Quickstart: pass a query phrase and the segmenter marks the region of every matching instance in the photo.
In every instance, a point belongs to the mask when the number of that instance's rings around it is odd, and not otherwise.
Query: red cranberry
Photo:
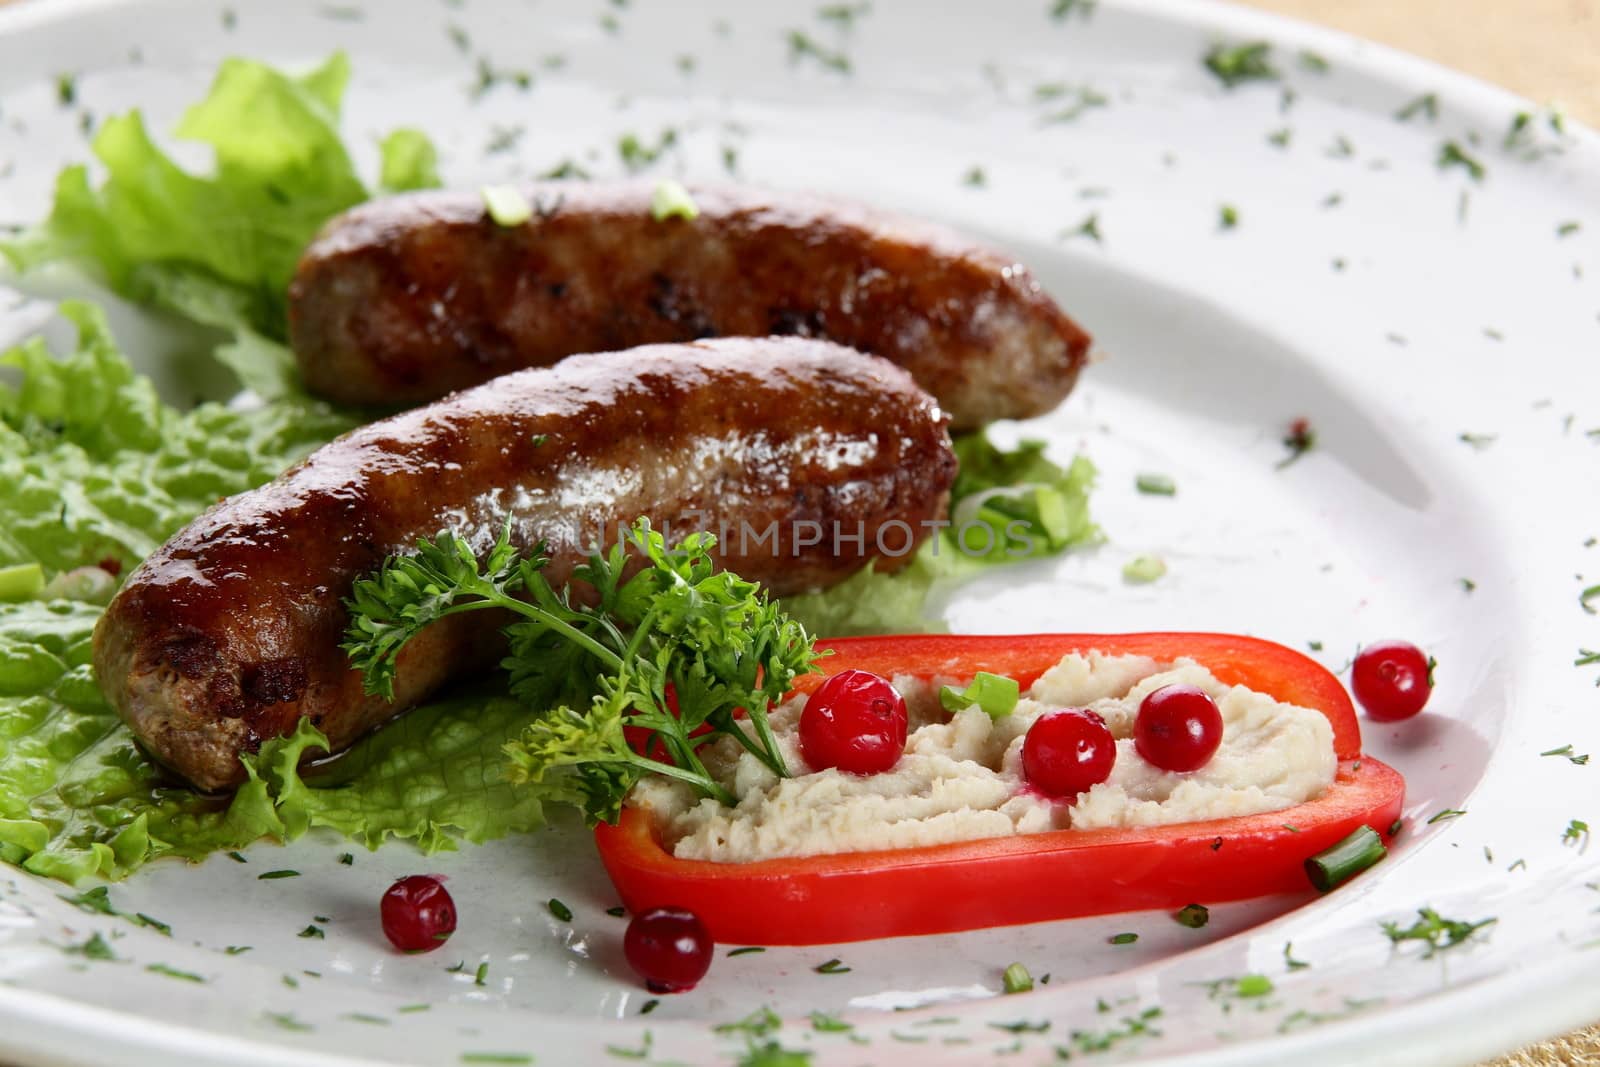
[[[1024,739],[1022,758],[1025,777],[1034,788],[1053,797],[1074,796],[1109,778],[1116,759],[1115,740],[1100,714],[1087,709],[1064,709],[1046,713],[1035,720]]]
[[[385,934],[397,949],[410,953],[431,951],[442,945],[456,929],[456,912],[451,896],[438,879],[424,875],[414,875],[396,881],[383,895],[380,908],[382,926]]]
[[[683,992],[693,988],[709,970],[714,948],[712,939],[699,919],[689,910],[673,907],[659,907],[635,916],[630,922],[624,937],[624,953],[631,967],[645,982],[650,992],[661,993]]]
[[[1431,695],[1433,662],[1421,649],[1405,641],[1383,640],[1364,647],[1356,656],[1351,669],[1351,687],[1357,699],[1371,719],[1385,722],[1405,719],[1420,713]]]
[[[1191,685],[1175,684],[1159,688],[1147,695],[1141,703],[1135,723],[1134,734],[1136,751],[1148,762],[1164,771],[1191,772],[1205,765],[1217,751],[1223,736],[1223,720],[1217,705],[1202,689]]]
[[[811,696],[803,709],[799,729],[801,750],[807,763],[816,770],[832,767],[854,774],[872,774],[890,770],[903,754],[907,735],[907,711],[904,699],[885,678],[863,670],[846,670],[828,679]]]

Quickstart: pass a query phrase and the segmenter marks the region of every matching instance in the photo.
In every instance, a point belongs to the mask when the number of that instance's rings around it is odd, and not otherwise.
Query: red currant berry
[[[624,953],[631,967],[644,980],[649,991],[657,993],[676,993],[692,989],[709,971],[714,948],[712,939],[699,919],[689,910],[673,907],[659,907],[635,916],[629,923],[624,938]]]
[[[799,728],[801,751],[808,765],[817,770],[834,767],[846,772],[864,775],[890,770],[904,752],[907,734],[907,709],[903,697],[883,677],[861,670],[847,670],[829,678],[814,692],[803,709]]]
[[[1025,779],[1035,788],[1052,797],[1074,796],[1109,778],[1116,759],[1115,740],[1100,714],[1087,709],[1064,709],[1046,713],[1035,720],[1024,739],[1022,757]]]
[[[1351,672],[1351,688],[1370,719],[1384,722],[1402,720],[1418,714],[1426,704],[1432,689],[1432,661],[1422,650],[1410,643],[1398,640],[1383,640],[1367,646],[1356,655]]]
[[[1220,746],[1223,735],[1223,722],[1220,711],[1211,697],[1198,687],[1184,684],[1174,684],[1155,689],[1143,699],[1137,714],[1134,731],[1135,747],[1140,756],[1153,765],[1165,771],[1186,772],[1197,770],[1208,762]]]
[[[456,929],[456,910],[451,896],[438,879],[422,874],[401,879],[390,886],[381,899],[380,909],[382,929],[395,948],[410,953],[430,951],[442,945]]]

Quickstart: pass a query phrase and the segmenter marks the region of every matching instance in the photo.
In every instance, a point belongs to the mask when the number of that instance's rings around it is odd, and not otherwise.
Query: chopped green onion
[[[1230,204],[1222,204],[1219,209],[1219,228],[1226,230],[1237,228],[1239,220],[1239,213],[1237,208]]]
[[[732,949],[727,952],[726,956],[730,958],[745,955],[763,953],[765,948],[761,946],[745,946]]]
[[[1011,994],[1031,991],[1034,986],[1034,982],[1027,968],[1021,962],[1015,962],[1007,966],[1003,974],[1003,988],[1006,993]]]
[[[1190,928],[1196,929],[1205,927],[1209,920],[1209,911],[1205,906],[1192,903],[1179,910],[1174,916],[1175,920],[1180,924]]]
[[[1005,717],[1014,710],[1020,698],[1019,682],[1012,678],[981,671],[976,673],[972,682],[964,691],[958,692],[951,686],[942,686],[940,692],[940,703],[945,710],[955,713],[975,705],[979,707],[994,719]]]
[[[477,968],[474,979],[474,984],[478,986],[486,986],[489,969],[489,963],[486,961],[480,963]]]
[[[553,917],[562,922],[571,922],[573,918],[572,910],[560,900],[552,897],[546,906]]]
[[[274,880],[301,876],[299,871],[290,869],[280,869],[266,872],[262,874],[258,875],[258,880]]]
[[[46,587],[43,569],[39,563],[34,562],[0,568],[0,601],[22,601],[35,598]]]
[[[1152,495],[1173,496],[1176,492],[1176,485],[1172,478],[1164,474],[1143,472],[1137,475],[1135,484],[1138,491],[1142,493]]]
[[[325,939],[325,932],[320,928],[313,924],[309,924],[297,935],[301,938],[306,938]]]
[[[1236,982],[1236,992],[1239,997],[1258,997],[1268,995],[1274,991],[1274,986],[1271,980],[1266,976],[1257,974],[1240,977]]]
[[[849,973],[851,968],[843,965],[839,958],[833,958],[813,968],[814,972],[820,974],[836,974]]]
[[[1115,945],[1122,945],[1135,943],[1138,939],[1138,934],[1131,932],[1122,932],[1114,935],[1108,939],[1108,943]]]
[[[1425,824],[1430,825],[1465,815],[1467,811],[1459,809],[1444,809],[1434,815],[1427,820]]]
[[[653,191],[651,203],[652,218],[658,222],[673,218],[692,220],[698,217],[700,212],[689,191],[677,180],[665,179],[658,182]]]
[[[610,916],[620,918],[625,917],[626,913],[625,907],[619,905],[606,909],[606,914]]]
[[[1305,861],[1305,870],[1313,886],[1320,892],[1328,892],[1353,876],[1375,865],[1386,856],[1387,850],[1377,832],[1364,825],[1339,842]]]
[[[1125,564],[1122,570],[1122,576],[1125,581],[1135,584],[1146,584],[1157,580],[1167,573],[1166,563],[1158,557],[1142,555],[1136,557]]]
[[[503,227],[514,227],[526,223],[533,215],[532,206],[524,195],[515,187],[507,185],[482,186],[481,193],[488,213],[495,223]]]

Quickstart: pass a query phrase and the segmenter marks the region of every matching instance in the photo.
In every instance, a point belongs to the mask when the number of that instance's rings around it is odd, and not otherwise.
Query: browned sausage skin
[[[95,667],[109,698],[149,750],[187,779],[207,790],[234,786],[244,777],[238,757],[310,716],[336,749],[494,655],[497,620],[481,612],[444,619],[407,646],[399,661],[393,704],[367,695],[338,645],[348,619],[342,604],[356,578],[446,526],[486,547],[512,514],[519,546],[545,541],[551,582],[560,584],[604,532],[644,515],[674,533],[731,526],[717,561],[779,594],[832,584],[881,554],[892,567],[908,537],[919,542],[942,514],[956,469],[942,411],[903,371],[883,360],[818,340],[734,339],[574,357],[552,368],[524,371],[351,432],[275,481],[217,504],[140,565],[111,604],[95,632]]]
[[[1053,303],[1023,265],[940,227],[817,197],[718,187],[694,188],[698,218],[655,220],[650,211],[651,183],[543,183],[524,188],[537,213],[527,224],[503,228],[489,219],[479,194],[435,191],[371,202],[332,220],[304,255],[290,290],[290,336],[310,389],[340,402],[394,406],[422,403],[518,368],[549,365],[570,354],[719,336],[803,335],[821,337],[883,356],[903,367],[950,412],[955,429],[1046,413],[1068,395],[1087,354],[1090,338]]]

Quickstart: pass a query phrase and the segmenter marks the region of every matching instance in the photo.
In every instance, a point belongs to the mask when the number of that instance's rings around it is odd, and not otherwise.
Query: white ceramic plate
[[[166,919],[173,937],[69,909],[55,883],[0,874],[0,1057],[23,1063],[320,1062],[460,1063],[488,1053],[584,1064],[647,1047],[651,1059],[709,1063],[744,1055],[749,1038],[711,1029],[769,1004],[786,1020],[767,1040],[838,1063],[1052,1062],[1056,1055],[1209,1063],[1461,1063],[1600,1017],[1594,974],[1600,900],[1586,840],[1562,841],[1570,819],[1600,820],[1595,766],[1538,754],[1566,744],[1600,755],[1599,666],[1574,667],[1580,646],[1600,647],[1600,623],[1579,605],[1600,554],[1600,320],[1600,147],[1590,132],[1536,122],[1526,142],[1503,143],[1520,101],[1469,80],[1339,35],[1208,3],[1146,0],[1065,3],[878,0],[848,28],[819,18],[811,4],[412,1],[356,6],[306,0],[218,3],[32,1],[0,13],[0,222],[37,218],[57,167],[86,156],[79,116],[140,105],[165,130],[229,52],[305,64],[343,46],[356,64],[345,126],[369,154],[376,130],[419,123],[442,143],[447,180],[471,186],[576,160],[599,176],[618,173],[617,137],[680,131],[656,173],[717,179],[730,146],[744,180],[828,190],[947,220],[1011,248],[1095,334],[1103,357],[1061,411],[1021,430],[1090,454],[1104,473],[1093,504],[1110,540],[1101,549],[986,576],[946,606],[956,631],[1212,629],[1248,632],[1307,648],[1339,670],[1360,642],[1391,634],[1420,642],[1440,659],[1439,686],[1420,720],[1366,731],[1367,748],[1408,775],[1408,829],[1388,862],[1337,894],[1218,907],[1202,932],[1150,913],[965,934],[719,958],[705,984],[654,1009],[621,963],[613,896],[582,833],[569,828],[425,859],[403,845],[338,863],[347,846],[323,836],[192,867],[159,862],[111,891],[118,907]],[[374,904],[391,877],[420,870],[449,873],[464,923],[443,954],[398,957],[381,942]],[[1426,959],[1379,932],[1426,904],[1455,919],[1499,918],[1475,943]],[[1284,80],[1224,90],[1200,63],[1211,43],[1268,40]],[[477,59],[536,72],[530,91],[503,84],[470,101]],[[1280,437],[1292,417],[1312,419],[1319,447],[1283,470]],[[1119,567],[1138,552],[1163,555],[1171,573],[1147,587],[1123,586]],[[1002,967],[1016,959],[1052,981],[1027,996],[998,996]],[[852,74],[788,53],[791,28],[848,57]],[[1245,1002],[1204,984],[1248,972],[1270,976],[1275,993]],[[88,963],[59,949],[99,930],[130,963]],[[1139,496],[1132,481],[1144,469],[1175,477],[1176,498]],[[1483,163],[1483,180],[1435,164],[1448,141]],[[811,1030],[813,1009],[845,1015],[856,1039]],[[123,337],[148,357],[160,334],[124,315]],[[0,341],[37,324],[32,305],[9,311]],[[1104,103],[1050,123],[1086,86]],[[77,74],[77,105],[57,104],[55,76]],[[525,129],[509,151],[485,154],[497,128]],[[295,937],[314,915],[328,916],[325,941]],[[196,984],[145,971],[152,962],[202,975]],[[1061,236],[1094,215],[1103,240]],[[850,972],[820,976],[811,968],[836,955]],[[549,917],[549,897],[571,905],[572,924]],[[1437,112],[1395,113],[1430,92]],[[1035,86],[1054,82],[1069,95],[1036,101]],[[298,868],[300,879],[258,881],[272,868]],[[1137,1035],[1122,1021],[1159,1007]]]

